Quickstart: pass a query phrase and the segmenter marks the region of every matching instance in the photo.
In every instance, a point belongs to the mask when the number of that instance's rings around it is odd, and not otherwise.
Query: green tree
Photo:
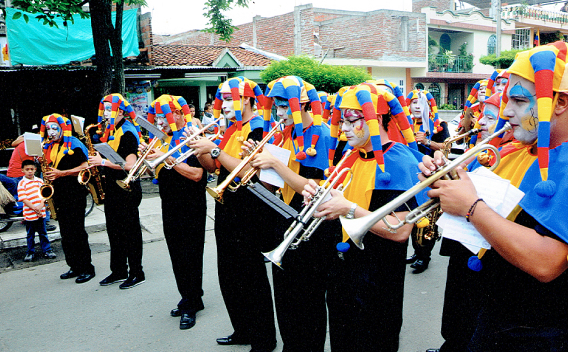
[[[99,77],[99,95],[103,96],[115,92],[123,94],[125,90],[124,71],[122,52],[122,23],[125,0],[98,0],[94,1],[82,0],[68,0],[64,1],[50,0],[13,0],[12,4],[14,8],[31,13],[38,14],[34,17],[39,21],[43,21],[44,25],[57,26],[55,19],[62,18],[65,26],[69,22],[73,23],[75,14],[84,19],[90,17],[94,43],[96,64]],[[146,0],[126,0],[127,5],[146,5]],[[12,19],[22,18],[28,23],[29,16],[16,11]],[[111,17],[113,1],[116,5],[116,15],[114,25]],[[89,12],[85,12],[82,7],[89,2]]]
[[[238,28],[232,25],[232,20],[225,17],[223,11],[230,10],[233,4],[237,6],[248,7],[248,0],[207,0],[205,4],[203,17],[210,19],[207,24],[210,27],[203,31],[218,34],[221,40],[228,42],[230,41],[234,30]]]
[[[314,85],[317,90],[333,93],[337,92],[341,87],[355,85],[366,81],[372,78],[370,74],[363,69],[351,66],[337,66],[320,64],[315,60],[306,56],[290,56],[288,60],[278,61],[274,61],[264,70],[260,74],[261,79],[266,83],[283,76],[292,75],[298,76],[310,83]]]
[[[496,68],[500,68],[505,69],[509,67],[513,62],[517,53],[525,50],[510,50],[506,51],[502,51],[498,59],[495,54],[487,55],[480,58],[480,62],[486,65],[490,65]]]

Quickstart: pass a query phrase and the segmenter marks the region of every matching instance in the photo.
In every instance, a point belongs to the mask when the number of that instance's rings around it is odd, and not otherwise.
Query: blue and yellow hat
[[[134,125],[139,136],[140,139],[142,136],[139,125],[135,121],[136,116],[134,111],[132,107],[126,99],[122,95],[117,93],[113,93],[104,97],[100,102],[99,106],[98,117],[98,123],[101,124],[103,120],[104,112],[104,103],[108,102],[112,104],[112,111],[111,115],[110,124],[105,130],[104,136],[99,138],[102,142],[106,142],[114,139],[115,123],[116,117],[118,117],[118,109],[122,109],[125,113],[124,117],[128,120]]]

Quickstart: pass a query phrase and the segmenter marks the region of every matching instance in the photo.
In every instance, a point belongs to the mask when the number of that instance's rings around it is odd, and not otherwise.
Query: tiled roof
[[[243,66],[268,66],[272,60],[267,57],[235,46],[210,46],[188,45],[154,45],[152,48],[152,64],[156,66],[212,66],[213,63],[226,48],[228,49]]]

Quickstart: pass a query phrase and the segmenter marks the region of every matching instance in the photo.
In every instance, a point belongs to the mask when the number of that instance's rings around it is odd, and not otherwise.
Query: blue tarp
[[[32,14],[10,8],[6,8],[7,13],[6,20],[7,33],[10,57],[12,65],[20,64],[31,65],[58,65],[67,64],[72,61],[81,61],[91,58],[95,53],[90,19],[75,18],[73,25],[69,20],[66,27],[60,18],[55,20],[59,28],[43,25],[43,21],[39,21],[34,17],[39,14]],[[123,57],[139,55],[136,17],[137,9],[124,10],[122,35],[123,41]],[[23,16],[16,20],[12,19],[15,12],[21,12],[29,16],[29,23],[25,22]],[[115,13],[113,12],[111,21],[115,22]]]

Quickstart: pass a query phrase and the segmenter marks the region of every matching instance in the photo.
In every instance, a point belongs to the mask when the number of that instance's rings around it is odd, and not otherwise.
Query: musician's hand
[[[160,150],[159,151],[156,147],[152,152],[148,153],[148,154],[145,159],[151,161],[149,160],[153,160],[164,154],[166,154]]]
[[[239,154],[240,157],[245,157],[251,153],[254,149],[256,145],[258,142],[251,139],[248,140],[243,142],[243,145],[241,146],[242,152],[240,153]]]
[[[102,162],[103,159],[99,152],[96,152],[96,154],[91,156],[89,156],[89,164],[93,166],[100,166]]]
[[[147,143],[141,141],[138,147],[138,151],[141,153],[142,153],[147,149],[148,145],[149,144],[145,144]]]
[[[259,153],[253,157],[250,163],[251,166],[255,168],[262,169],[275,168],[276,164],[279,160],[271,154],[268,150],[264,149],[263,149],[261,153]]]
[[[417,132],[415,135],[415,139],[417,143],[422,144],[424,144],[424,142],[426,138],[426,134],[423,132]]]
[[[195,150],[195,155],[198,157],[205,155],[210,153],[212,149],[216,148],[217,146],[215,143],[206,138],[199,138],[190,142],[189,147]]]
[[[64,175],[63,171],[53,168],[49,168],[47,172],[46,171],[44,177],[49,180],[52,181],[60,177],[64,176]]]
[[[471,180],[464,169],[458,168],[457,173],[460,179],[458,180],[438,180],[431,185],[432,189],[427,193],[430,198],[439,198],[442,210],[450,214],[460,216],[465,216],[474,202],[479,198],[475,188]]]
[[[183,137],[182,140],[184,140],[196,134],[199,130],[197,127],[193,126],[189,127],[187,126],[185,127],[184,128],[182,133]]]
[[[317,194],[316,188],[317,190],[318,185],[313,179],[309,179],[307,184],[304,187],[304,191],[303,189],[302,194],[304,198],[304,204],[307,205],[312,200],[313,196]]]
[[[318,207],[318,211],[314,213],[314,217],[321,217],[325,216],[327,220],[331,220],[336,219],[340,216],[344,216],[348,214],[352,204],[352,202],[348,201],[343,195],[343,193],[337,190],[333,189],[330,193],[332,197],[331,199],[325,202]]]
[[[444,161],[444,157],[442,152],[436,151],[434,154],[434,158],[426,155],[423,157],[422,162],[418,164],[420,171],[423,173],[418,176],[421,181],[425,180],[425,179],[431,175],[437,170],[438,166],[443,166],[445,162]]]

